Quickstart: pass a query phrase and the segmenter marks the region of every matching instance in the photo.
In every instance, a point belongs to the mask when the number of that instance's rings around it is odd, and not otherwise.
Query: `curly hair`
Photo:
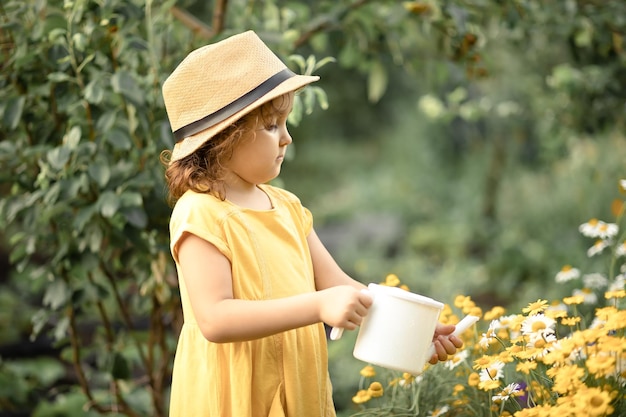
[[[189,189],[199,193],[207,193],[212,194],[225,201],[225,185],[224,181],[225,163],[229,161],[235,149],[246,135],[256,127],[259,122],[268,124],[273,117],[285,111],[284,106],[286,94],[262,105],[244,116],[208,140],[204,144],[191,154],[183,158],[170,163],[172,154],[171,150],[162,151],[160,157],[161,163],[166,167],[165,174],[166,183],[168,188],[168,203],[173,206],[179,198]]]

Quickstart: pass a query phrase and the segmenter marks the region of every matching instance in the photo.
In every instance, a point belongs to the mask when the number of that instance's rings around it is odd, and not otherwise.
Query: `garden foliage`
[[[584,417],[619,416],[626,414],[626,290],[626,233],[624,229],[625,204],[623,200],[615,206],[617,218],[615,223],[608,223],[594,218],[579,227],[581,234],[595,240],[587,252],[588,257],[601,256],[608,258],[605,271],[584,271],[567,264],[553,276],[556,284],[569,287],[571,294],[553,302],[542,299],[530,303],[519,313],[509,314],[504,306],[496,306],[484,312],[469,296],[457,295],[452,306],[446,305],[440,319],[446,323],[456,323],[466,314],[482,317],[476,328],[467,330],[463,336],[466,345],[447,361],[433,366],[427,365],[423,373],[417,376],[395,371],[377,370],[369,364],[361,370],[360,389],[352,400],[363,410],[354,416],[424,415],[428,416],[531,417],[558,416]],[[399,285],[400,281],[394,274],[385,279],[384,285]],[[620,190],[626,194],[626,180],[620,180]]]

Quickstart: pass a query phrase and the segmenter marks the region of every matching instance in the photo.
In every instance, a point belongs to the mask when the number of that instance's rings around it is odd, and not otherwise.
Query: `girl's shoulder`
[[[180,215],[185,216],[192,212],[202,212],[206,214],[211,214],[218,215],[227,211],[228,205],[223,201],[213,195],[205,193],[200,193],[189,190],[183,194],[174,206],[172,213],[172,218]]]
[[[270,196],[270,198],[275,201],[278,200],[284,202],[284,203],[301,205],[301,201],[296,195],[291,192],[279,187],[268,184],[263,184],[259,186]]]
[[[183,194],[175,204],[174,209],[178,207],[182,207],[199,204],[206,205],[218,205],[223,202],[213,195],[205,193],[201,193],[189,190]]]

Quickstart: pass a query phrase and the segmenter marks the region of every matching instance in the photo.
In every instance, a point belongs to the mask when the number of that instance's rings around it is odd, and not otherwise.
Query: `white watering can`
[[[416,375],[422,373],[425,365],[435,352],[434,346],[432,341],[440,314],[444,306],[441,302],[395,287],[384,286],[372,283],[368,285],[368,289],[363,291],[368,293],[373,299],[373,303],[370,308],[360,327],[353,353],[355,358],[371,364]],[[457,324],[453,335],[458,336],[476,322],[479,318],[475,316],[467,316]],[[330,336],[331,340],[336,340],[340,338],[343,332],[343,328],[332,328]]]

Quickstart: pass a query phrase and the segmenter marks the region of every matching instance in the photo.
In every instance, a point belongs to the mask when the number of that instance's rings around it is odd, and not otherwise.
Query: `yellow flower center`
[[[604,405],[604,400],[601,396],[597,395],[594,395],[590,400],[589,404],[595,408],[598,408]]]
[[[540,321],[537,321],[532,324],[532,331],[535,332],[546,329],[546,326],[544,322]]]

